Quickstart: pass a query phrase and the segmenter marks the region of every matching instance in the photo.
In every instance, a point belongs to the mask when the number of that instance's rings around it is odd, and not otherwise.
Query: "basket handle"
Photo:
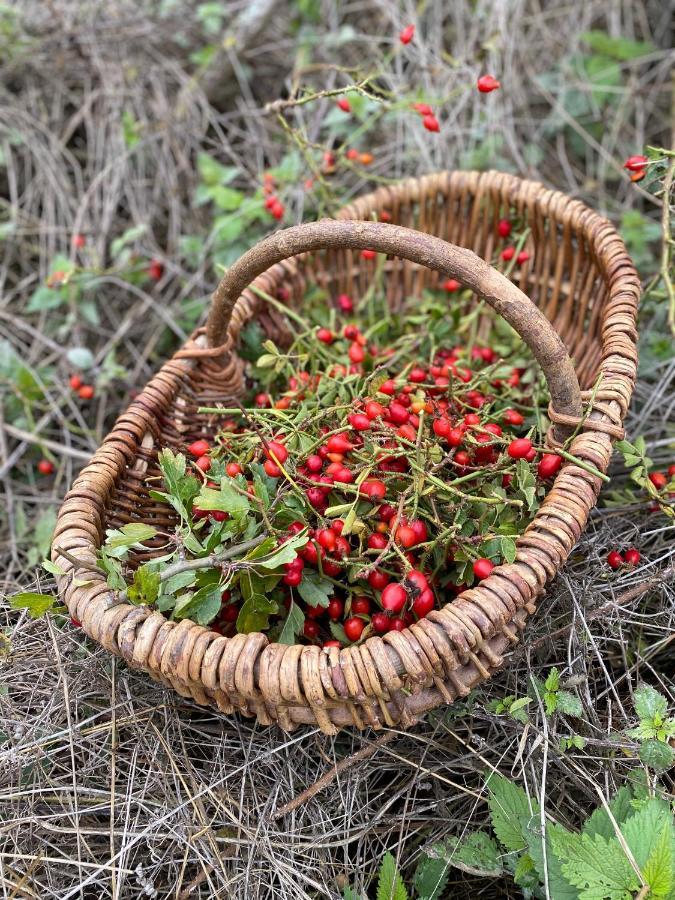
[[[447,276],[454,277],[483,299],[515,329],[528,346],[545,374],[554,412],[578,420],[582,413],[581,391],[575,370],[564,344],[546,317],[516,285],[470,250],[456,246],[435,236],[397,225],[366,221],[325,219],[280,230],[251,248],[231,266],[214,292],[207,327],[207,339],[210,347],[219,347],[225,342],[233,308],[240,295],[254,280],[272,266],[288,258],[305,252],[331,248],[368,249],[409,260]],[[562,442],[571,434],[572,425],[556,424],[553,433],[554,440]]]

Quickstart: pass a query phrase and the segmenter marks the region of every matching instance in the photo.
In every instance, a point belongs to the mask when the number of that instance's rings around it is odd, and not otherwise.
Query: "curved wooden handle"
[[[546,317],[517,286],[470,250],[458,247],[432,235],[396,225],[375,222],[327,219],[278,231],[249,250],[232,265],[214,292],[207,327],[207,339],[211,347],[221,346],[225,341],[233,307],[241,294],[255,279],[273,265],[303,252],[332,248],[368,249],[409,260],[457,280],[481,297],[515,329],[528,346],[544,372],[548,384],[553,408],[557,413],[577,419],[582,415],[581,392],[573,364],[562,341]],[[555,425],[554,438],[563,442],[573,430],[571,425]]]

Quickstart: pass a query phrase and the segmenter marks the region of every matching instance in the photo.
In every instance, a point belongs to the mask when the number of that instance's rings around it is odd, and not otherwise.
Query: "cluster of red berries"
[[[641,555],[637,549],[633,548],[629,548],[623,553],[616,550],[611,551],[607,557],[607,562],[610,567],[615,570],[620,569],[624,564],[632,567],[638,565],[641,559]]]
[[[637,182],[643,179],[646,173],[646,168],[648,164],[648,158],[643,155],[633,155],[625,160],[624,167],[630,174],[631,182]]]
[[[652,472],[648,476],[650,481],[657,491],[663,491],[669,483],[670,481],[675,479],[675,464],[671,464],[666,473],[660,471]]]
[[[275,194],[275,181],[274,177],[270,172],[265,172],[263,178],[263,192],[266,198],[264,204],[266,210],[278,221],[284,218],[285,210],[284,205]]]
[[[82,377],[78,374],[74,373],[69,378],[69,385],[70,389],[77,393],[78,397],[83,400],[90,400],[94,398],[95,394],[95,389],[93,385],[84,383]]]

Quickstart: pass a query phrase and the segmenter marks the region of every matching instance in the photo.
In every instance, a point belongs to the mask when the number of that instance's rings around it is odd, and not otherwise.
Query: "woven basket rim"
[[[504,650],[515,641],[536,601],[579,538],[602,481],[574,463],[565,463],[525,532],[516,539],[516,561],[498,566],[488,578],[401,633],[394,632],[346,649],[275,645],[262,633],[225,638],[188,620],[174,623],[155,610],[119,601],[102,574],[86,570],[86,585],[74,580],[75,558],[91,568],[102,541],[105,504],[118,477],[137,461],[137,448],[151,437],[157,413],[168,407],[205,348],[204,331],[200,328],[182,349],[167,361],[120,417],[66,496],[55,527],[52,558],[63,571],[56,582],[72,616],[80,620],[86,633],[111,651],[199,702],[216,703],[225,713],[235,709],[256,714],[263,724],[277,719],[283,728],[316,721],[325,732],[334,733],[336,724],[411,724],[421,712],[462,695],[502,664]],[[625,415],[634,385],[637,358],[635,321],[641,284],[624,244],[611,223],[579,201],[534,182],[497,172],[443,172],[384,186],[351,202],[337,218],[367,218],[370,213],[458,188],[473,196],[506,197],[518,209],[530,204],[576,233],[584,232],[609,293],[603,317],[600,391],[595,394],[590,430],[580,430],[569,451],[604,473],[608,467],[612,442]],[[233,328],[237,331],[258,301],[248,289],[236,303]],[[285,277],[293,267],[281,263],[255,281],[264,289]],[[72,559],[59,555],[62,548]]]

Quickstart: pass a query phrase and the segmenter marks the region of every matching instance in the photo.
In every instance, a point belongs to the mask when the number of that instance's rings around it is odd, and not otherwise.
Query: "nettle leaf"
[[[296,589],[306,604],[315,607],[327,607],[330,600],[334,592],[334,587],[332,583],[317,573],[313,572],[307,572]]]
[[[377,900],[408,900],[408,895],[404,884],[396,865],[395,859],[391,853],[386,853],[383,858],[380,868],[377,891]]]
[[[108,556],[115,558],[122,558],[132,547],[139,545],[153,537],[157,534],[157,529],[153,526],[142,523],[129,523],[118,529],[108,529],[106,532],[106,540],[104,547]]]
[[[556,705],[558,710],[563,713],[571,716],[579,718],[583,717],[583,707],[581,702],[575,694],[565,690],[559,690],[556,696]]]
[[[659,836],[653,843],[649,857],[641,869],[643,877],[650,888],[649,897],[655,900],[665,900],[673,897],[675,885],[675,827],[672,822],[665,824]]]
[[[296,644],[296,636],[302,632],[305,618],[304,614],[298,605],[292,600],[278,640],[280,644]]]
[[[544,844],[539,817],[535,817],[528,820],[521,820],[522,834],[527,843],[529,857],[541,883],[548,881],[550,896],[556,900],[576,900],[579,896],[577,889],[571,885],[562,872],[561,863],[553,849],[551,836],[554,829],[562,832],[560,839],[564,840],[564,835],[569,833],[562,826],[547,824],[546,829],[546,858],[544,854]]]
[[[448,864],[465,872],[483,877],[498,877],[503,873],[503,868],[500,858],[502,854],[496,841],[488,833],[481,831],[468,833],[463,838],[451,837],[443,844],[433,846],[430,851],[430,855],[442,855]]]
[[[38,618],[53,610],[58,601],[56,597],[35,592],[20,592],[9,598],[9,604],[12,609],[26,609],[31,618]]]
[[[644,684],[638,687],[634,693],[634,704],[636,712],[641,720],[647,720],[651,723],[660,724],[665,720],[668,710],[668,703],[666,697],[650,685]]]
[[[188,509],[200,489],[200,481],[194,476],[186,473],[186,457],[182,454],[174,454],[169,448],[165,448],[158,454],[158,461],[167,493],[156,492],[152,491],[150,495],[166,500],[172,505],[183,521],[187,521],[189,517]]]
[[[450,864],[445,858],[440,857],[422,856],[417,866],[414,878],[414,884],[419,900],[438,900],[442,893],[448,880]]]
[[[560,685],[560,674],[557,667],[552,667],[544,683],[544,688],[548,691],[554,692],[558,690]]]
[[[489,793],[488,801],[493,829],[500,843],[510,852],[518,852],[525,848],[526,844],[522,836],[521,819],[525,817],[530,818],[539,812],[539,806],[537,802],[529,798],[523,789],[506,778],[496,773],[491,773],[486,782]]]
[[[131,603],[137,605],[150,605],[156,602],[159,593],[160,581],[160,576],[159,572],[155,570],[152,564],[146,564],[141,566],[135,571],[133,581],[129,587],[127,593],[128,598]]]
[[[625,900],[640,887],[639,880],[617,839],[608,840],[599,835],[574,834],[561,829],[552,828],[549,833],[554,854],[561,860],[561,870],[564,877],[575,887],[579,889],[579,900]]]
[[[615,836],[614,826],[603,804],[602,805],[593,811],[582,828],[582,832],[592,837],[597,834],[609,839]],[[630,787],[624,786],[619,789],[609,804],[609,808],[616,822],[620,825],[628,819],[635,811],[633,805],[633,794]]]
[[[234,485],[223,480],[219,489],[202,487],[195,502],[200,509],[209,510],[216,510],[226,512],[234,518],[240,519],[246,516],[250,510],[250,502],[246,494],[239,491]]]
[[[658,772],[666,771],[672,767],[675,762],[675,751],[667,742],[652,738],[647,740],[640,746],[639,755],[640,760],[647,766]]]
[[[205,625],[211,622],[220,610],[221,602],[222,587],[217,580],[215,583],[207,584],[201,587],[196,592],[187,595],[176,602],[173,617],[178,620],[189,618],[198,624]]]
[[[619,827],[630,849],[639,868],[643,867],[652,853],[659,839],[664,828],[675,830],[669,804],[665,801],[658,798],[650,798],[639,810]]]

